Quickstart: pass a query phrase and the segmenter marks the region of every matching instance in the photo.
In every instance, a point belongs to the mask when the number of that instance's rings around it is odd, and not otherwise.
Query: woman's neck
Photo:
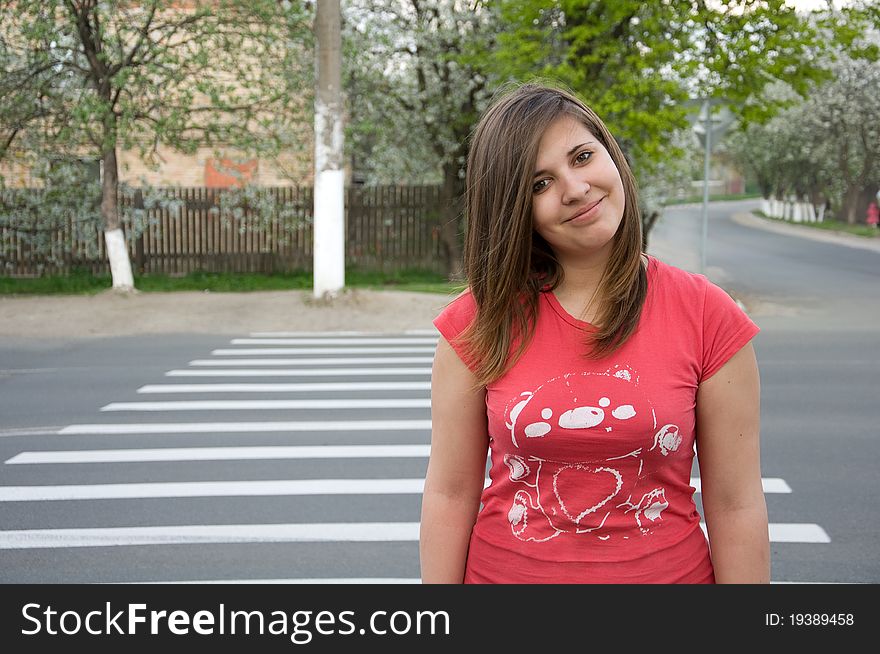
[[[559,262],[563,273],[561,282],[554,291],[557,298],[566,297],[576,302],[583,300],[584,307],[595,294],[600,284],[607,265],[607,256],[588,258],[582,257],[566,260],[560,257]]]

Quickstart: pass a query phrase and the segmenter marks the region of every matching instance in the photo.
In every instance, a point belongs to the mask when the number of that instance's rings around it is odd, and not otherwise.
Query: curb
[[[821,242],[832,243],[853,248],[869,250],[880,253],[880,237],[870,240],[841,232],[829,232],[789,223],[780,223],[761,218],[749,212],[750,213],[735,213],[730,216],[733,221],[745,227],[752,227]]]

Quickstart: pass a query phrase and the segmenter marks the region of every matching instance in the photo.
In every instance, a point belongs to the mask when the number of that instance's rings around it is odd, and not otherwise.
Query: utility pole
[[[341,17],[340,0],[317,0],[315,24],[316,48],[315,139],[315,153],[313,247],[313,293],[316,298],[336,296],[345,286],[345,236],[343,136],[341,78]]]

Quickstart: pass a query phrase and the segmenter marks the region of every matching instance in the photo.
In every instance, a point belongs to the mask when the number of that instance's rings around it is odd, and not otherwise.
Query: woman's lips
[[[585,210],[564,222],[579,223],[590,219],[596,214],[602,202],[605,198],[603,197]]]

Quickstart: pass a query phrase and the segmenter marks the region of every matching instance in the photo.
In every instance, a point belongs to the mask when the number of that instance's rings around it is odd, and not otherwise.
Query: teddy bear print
[[[662,513],[668,506],[664,489],[651,481],[652,474],[666,458],[679,450],[682,440],[677,425],[665,424],[658,429],[658,421],[650,401],[639,388],[635,371],[625,366],[615,366],[602,373],[570,373],[551,379],[534,390],[522,393],[508,403],[505,416],[513,450],[503,457],[510,481],[521,487],[516,489],[508,514],[512,535],[521,540],[543,542],[564,534],[591,534],[603,540],[610,539],[609,519],[619,526],[621,517],[627,517],[644,536],[662,521]],[[598,456],[567,462],[544,454],[544,450],[557,451],[560,446],[563,450],[596,451]],[[624,445],[615,432],[629,434]],[[645,436],[631,437],[634,431]]]

